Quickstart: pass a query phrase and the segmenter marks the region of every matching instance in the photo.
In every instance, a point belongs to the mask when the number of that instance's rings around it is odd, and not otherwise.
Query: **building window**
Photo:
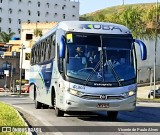
[[[20,9],[19,8],[18,13],[21,13],[23,11]]]
[[[11,18],[9,18],[9,23],[11,23]]]
[[[75,8],[75,5],[71,6],[74,8]]]
[[[19,0],[18,3],[21,3],[22,1],[23,0]]]
[[[0,16],[0,24],[2,22],[2,18]]]
[[[38,24],[40,21],[37,21]]]
[[[11,15],[12,13],[12,9],[10,7],[9,12]]]
[[[2,12],[2,7],[0,7],[0,12]]]
[[[30,20],[27,21],[29,25],[30,21]]]
[[[59,4],[55,4],[55,7],[59,6],[57,5]]]
[[[0,0],[0,3],[4,2],[2,1],[4,0]]]
[[[8,32],[11,33],[11,28],[8,28]]]
[[[64,15],[63,13],[63,19],[67,18],[66,17],[65,13]]]
[[[57,16],[57,13],[55,13],[54,16]]]
[[[29,0],[28,3],[29,6],[31,3],[31,1]]]
[[[49,14],[49,12],[46,12],[45,16],[48,16]]]
[[[37,11],[38,16],[40,16],[40,11]]]
[[[72,17],[75,17],[75,15],[72,15]]]
[[[0,33],[2,31],[0,26]]]
[[[64,9],[66,6],[67,5],[63,5],[62,7],[63,11]]]
[[[46,4],[49,9],[49,3],[46,3]]]
[[[18,19],[18,24],[21,24],[21,19]]]
[[[33,35],[31,34],[26,34],[26,40],[30,40],[33,39]]]
[[[38,2],[38,7],[40,7],[40,2]]]
[[[30,16],[31,15],[31,11],[29,9],[28,11],[28,15]]]
[[[21,29],[18,29],[18,33],[21,34]]]

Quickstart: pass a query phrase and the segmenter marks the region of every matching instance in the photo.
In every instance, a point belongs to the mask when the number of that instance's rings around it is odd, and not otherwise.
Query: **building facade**
[[[21,23],[25,22],[29,23],[44,22],[57,22],[66,20],[79,20],[79,0],[0,0],[0,32],[2,32],[3,31],[7,33],[14,32],[16,33],[15,36],[20,37],[21,31]]]
[[[23,47],[23,51],[21,48],[20,52],[21,56],[20,54],[20,63],[22,63],[22,69],[26,70],[25,71],[25,80],[29,80],[30,74],[29,70],[30,68],[30,57],[31,49],[32,45],[41,37],[39,35],[34,32],[37,30],[41,31],[41,35],[44,35],[46,33],[52,28],[57,25],[57,22],[49,22],[47,23],[29,23],[31,24],[26,23],[22,23],[21,28],[22,31],[21,36],[21,44]],[[20,65],[21,67],[21,64]]]

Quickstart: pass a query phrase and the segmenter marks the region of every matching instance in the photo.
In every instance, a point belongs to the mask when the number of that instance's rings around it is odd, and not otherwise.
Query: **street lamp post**
[[[149,78],[150,82],[150,90],[152,90],[152,73],[153,69],[150,67],[148,68],[149,74],[149,76],[150,80]],[[151,96],[151,91],[150,93],[150,98]]]
[[[122,0],[122,5],[124,5],[124,0]]]
[[[155,49],[157,49],[157,45],[158,39],[157,40],[158,34],[158,30],[157,32],[158,26],[158,0],[156,2],[156,19],[155,32],[156,37],[155,38],[155,47],[154,60],[154,91],[153,98],[155,98],[156,82],[156,54],[157,50]]]
[[[21,89],[22,83],[22,71],[23,57],[23,49],[26,49],[24,45],[22,43],[20,50],[21,48],[21,55],[20,68],[20,79],[19,88],[20,86],[19,91],[19,95],[21,95],[21,91],[22,87]]]

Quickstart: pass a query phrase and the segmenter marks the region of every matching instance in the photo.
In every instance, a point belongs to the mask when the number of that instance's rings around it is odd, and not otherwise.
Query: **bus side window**
[[[54,58],[55,56],[55,49],[56,39],[55,32],[54,34],[51,38],[51,58]]]
[[[44,52],[43,57],[43,61],[45,61],[46,50],[45,49],[46,45],[45,47],[45,42],[43,42],[43,48]]]
[[[41,58],[40,62],[43,62],[44,52],[43,45],[43,41],[40,46],[41,50]]]

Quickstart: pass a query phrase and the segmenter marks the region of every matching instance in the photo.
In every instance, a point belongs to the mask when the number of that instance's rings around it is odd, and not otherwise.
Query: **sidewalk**
[[[148,95],[151,89],[152,91],[154,88],[154,86],[150,87],[152,86],[145,86],[143,87],[138,87],[137,92],[137,98],[141,98],[148,99]],[[156,85],[156,87],[157,89],[160,85]]]
[[[21,96],[19,97],[29,96],[29,93],[21,93],[21,95],[18,94],[20,93],[14,93],[7,91],[2,91],[4,92],[0,92],[0,96]]]

